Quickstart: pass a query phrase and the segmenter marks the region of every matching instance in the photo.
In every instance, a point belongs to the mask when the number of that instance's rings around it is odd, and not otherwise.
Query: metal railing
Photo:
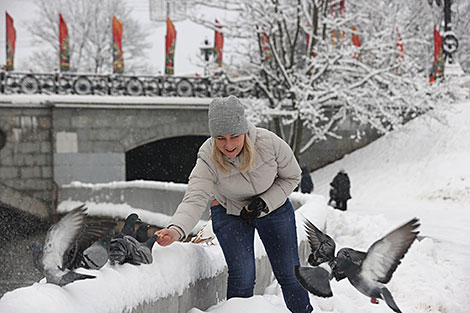
[[[189,76],[185,77],[167,76],[141,76],[112,74],[108,75],[69,73],[41,73],[13,72],[1,71],[0,76],[0,94],[41,94],[74,95],[149,96],[184,97],[218,97],[232,95],[243,97],[259,97],[261,92],[254,83],[247,81],[232,83],[224,73],[208,77]]]

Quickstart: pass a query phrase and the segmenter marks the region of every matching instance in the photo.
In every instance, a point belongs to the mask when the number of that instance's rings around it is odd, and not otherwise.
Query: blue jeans
[[[255,280],[254,233],[256,228],[263,243],[272,267],[275,276],[281,287],[285,303],[291,312],[300,313],[308,313],[314,311],[309,302],[308,292],[302,287],[295,277],[294,266],[299,264],[297,237],[294,210],[288,198],[282,206],[264,217],[256,219],[251,225],[247,225],[239,216],[227,214],[225,208],[221,205],[211,206],[211,214],[214,232],[222,248],[228,268],[228,276],[227,299],[234,297],[241,297],[245,298],[253,296]]]

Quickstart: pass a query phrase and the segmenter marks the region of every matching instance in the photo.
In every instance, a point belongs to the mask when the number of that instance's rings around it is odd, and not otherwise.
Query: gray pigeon
[[[335,251],[336,245],[333,239],[328,235],[319,230],[316,226],[306,219],[305,225],[305,229],[310,246],[312,251],[308,258],[308,263],[313,266],[318,266],[321,264],[326,262],[330,268],[331,275],[338,281],[347,278],[340,268],[335,267],[336,262]],[[344,248],[342,249],[349,251],[353,262],[360,266],[366,256],[365,252],[360,251],[349,248]],[[332,268],[336,268],[333,272]]]
[[[111,239],[114,234],[115,222],[95,222],[93,223],[89,223],[85,225],[84,230],[88,229],[92,227],[96,227],[105,228],[106,232],[99,240],[95,240],[90,246],[88,242],[83,243],[83,239],[77,242],[77,246],[88,246],[79,256],[71,267],[67,268],[72,269],[79,267],[82,267],[86,269],[93,269],[97,270],[103,267],[107,262],[109,257],[109,253],[110,243]],[[79,238],[83,238],[80,235]]]
[[[50,227],[46,235],[44,246],[37,242],[32,242],[30,245],[33,255],[33,263],[38,270],[45,275],[46,281],[60,286],[64,286],[76,280],[95,278],[95,276],[77,273],[70,269],[84,250],[93,242],[105,235],[106,228],[101,230],[93,227],[84,230],[85,210],[84,205],[81,205],[64,216],[61,220]],[[78,244],[77,242],[86,242],[90,244]]]
[[[125,236],[122,238],[118,238],[112,239],[110,247],[110,255],[109,257],[111,265],[128,263],[136,265],[145,264],[149,264],[153,262],[152,249],[154,244],[159,237],[155,234],[146,241],[142,243],[139,242],[134,238],[130,236]]]
[[[390,292],[385,286],[390,280],[394,272],[411,245],[417,237],[419,231],[415,230],[420,226],[418,218],[414,218],[373,243],[366,252],[359,251],[349,248],[341,248],[334,258],[334,241],[328,235],[324,234],[311,223],[307,221],[305,227],[313,253],[309,257],[309,263],[318,265],[326,261],[331,269],[331,273],[321,267],[295,267],[295,273],[298,280],[304,288],[316,295],[324,297],[332,296],[329,280],[335,277],[337,281],[346,278],[358,291],[371,298],[371,303],[378,303],[377,299],[383,299],[394,312],[401,313]]]

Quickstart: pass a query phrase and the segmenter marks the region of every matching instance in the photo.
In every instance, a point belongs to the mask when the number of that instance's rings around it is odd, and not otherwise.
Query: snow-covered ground
[[[352,198],[347,212],[328,209],[326,230],[338,243],[337,249],[346,246],[366,250],[374,241],[413,217],[421,219],[420,235],[425,236],[423,240],[414,243],[387,285],[401,310],[408,313],[466,313],[470,311],[470,190],[470,101],[454,105],[452,111],[446,112],[444,121],[438,121],[427,116],[420,117],[362,149],[357,151],[330,165],[312,173],[316,193],[327,197],[330,182],[339,169],[346,169],[352,184]],[[392,312],[382,300],[377,306],[353,288],[347,281],[332,281],[333,297],[328,299],[311,296],[311,300],[316,312],[347,313],[371,313]],[[270,288],[264,296],[256,296],[251,299],[231,299],[209,309],[205,312],[220,313],[255,312],[261,313],[276,312],[287,312],[277,288]],[[190,313],[200,313],[199,309],[192,309]]]
[[[455,105],[445,113],[445,120],[437,121],[427,116],[421,116],[375,142],[312,174],[316,194],[309,196],[297,194],[292,196],[310,200],[298,211],[299,223],[302,215],[312,219],[317,224],[326,223],[326,232],[335,239],[339,248],[348,246],[365,251],[373,242],[393,229],[414,217],[420,218],[422,239],[413,244],[387,285],[402,311],[410,313],[465,313],[470,311],[470,244],[468,240],[470,225],[470,118],[470,100]],[[219,247],[177,243],[169,247],[153,247],[154,263],[137,267],[130,265],[118,267],[105,266],[101,271],[84,271],[98,275],[96,280],[77,282],[63,288],[41,282],[5,294],[0,300],[0,312],[114,312],[120,308],[135,306],[137,298],[151,299],[155,297],[182,291],[189,282],[200,277],[208,277],[220,271],[225,264]],[[333,298],[324,299],[311,295],[311,302],[316,312],[347,313],[371,313],[392,312],[382,300],[377,306],[353,288],[346,279],[340,282],[332,281]],[[260,313],[287,312],[277,284],[273,283],[264,294],[247,299],[229,299],[209,308],[206,312],[216,313],[255,312]],[[328,184],[340,168],[347,170],[352,183],[352,196],[348,211],[344,212],[325,207],[328,193]],[[188,313],[202,313],[199,309],[193,308]],[[257,255],[264,252],[257,244]],[[299,237],[304,235],[299,224]],[[208,259],[212,262],[199,263]]]

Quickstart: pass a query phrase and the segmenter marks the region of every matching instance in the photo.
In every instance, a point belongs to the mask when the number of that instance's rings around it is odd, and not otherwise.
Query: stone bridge
[[[195,163],[198,147],[209,135],[207,124],[207,111],[210,98],[179,97],[142,97],[118,96],[114,97],[61,95],[1,95],[0,100],[0,203],[44,217],[54,212],[57,204],[58,189],[63,185],[75,181],[95,183],[141,179],[186,183],[188,175]],[[377,137],[371,132],[358,142],[347,139],[332,139],[316,145],[301,157],[300,164],[314,170],[367,143]],[[356,126],[350,121],[346,121],[342,127],[344,135],[356,132]]]

